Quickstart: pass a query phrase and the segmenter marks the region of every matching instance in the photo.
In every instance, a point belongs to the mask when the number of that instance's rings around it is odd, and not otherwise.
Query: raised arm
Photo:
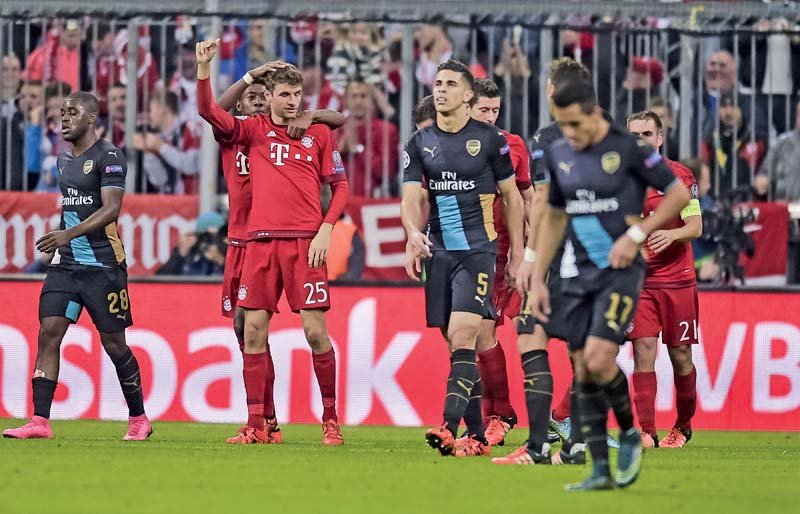
[[[210,84],[211,62],[216,52],[218,40],[197,42],[196,47],[196,57],[198,65],[197,74],[197,99],[199,115],[209,123],[214,128],[218,135],[228,137],[232,136],[236,129],[236,121],[233,115],[216,103]]]

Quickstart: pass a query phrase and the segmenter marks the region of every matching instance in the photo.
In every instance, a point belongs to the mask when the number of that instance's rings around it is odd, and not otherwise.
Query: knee
[[[478,331],[476,327],[459,327],[451,330],[448,334],[448,338],[451,344],[452,351],[463,349],[467,349],[474,350],[476,347],[476,343]]]
[[[304,326],[304,334],[309,345],[313,350],[322,349],[327,346],[328,342],[327,332],[324,326],[320,324],[315,323]]]
[[[101,343],[105,351],[112,361],[115,361],[127,353],[128,347],[123,337],[101,337]]]
[[[598,351],[594,351],[592,352],[586,352],[584,356],[584,367],[590,378],[595,381],[602,381],[604,377],[608,374],[609,368],[614,365],[614,359],[609,359],[606,353]]]
[[[690,372],[693,366],[691,350],[691,346],[688,345],[675,348],[671,348],[669,352],[671,361],[674,369],[679,374],[686,374]]]
[[[40,353],[58,352],[60,347],[61,339],[64,333],[63,327],[56,325],[58,324],[45,322],[40,325],[38,337],[38,348]]]

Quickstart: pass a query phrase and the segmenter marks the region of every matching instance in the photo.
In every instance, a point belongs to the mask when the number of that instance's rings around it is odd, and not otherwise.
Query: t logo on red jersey
[[[289,158],[289,151],[290,145],[286,144],[276,143],[274,142],[270,144],[270,157],[273,161],[276,166],[283,166],[286,164],[282,161]]]
[[[249,160],[248,156],[239,151],[236,156],[236,165],[239,170],[238,175],[249,175]]]

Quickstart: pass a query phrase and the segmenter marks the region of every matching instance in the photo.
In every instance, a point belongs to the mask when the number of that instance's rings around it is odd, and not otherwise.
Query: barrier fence
[[[800,430],[800,293],[708,292],[700,292],[701,343],[693,347],[697,376],[698,403],[694,429],[753,430]],[[333,287],[329,329],[337,355],[339,417],[345,424],[432,425],[439,420],[449,356],[437,330],[424,328],[423,292],[418,288]],[[130,288],[134,326],[127,331],[127,338],[141,365],[147,412],[152,419],[217,422],[238,422],[246,419],[241,358],[229,320],[219,316],[219,284],[131,283]],[[127,412],[113,366],[105,355],[87,315],[68,331],[63,343],[59,384],[52,412],[55,418],[87,418],[126,419]],[[0,312],[0,417],[28,417],[31,413],[29,369],[34,365],[38,327],[35,305],[42,284],[36,281],[2,282],[3,294],[15,299]],[[282,422],[318,422],[321,402],[299,318],[284,305],[271,322],[270,342],[277,372],[275,395],[278,419]],[[671,365],[662,347],[655,367],[658,374],[657,425],[668,429],[675,420]],[[512,403],[519,414],[525,413],[519,357],[509,343],[514,340],[507,323],[498,333],[506,346]],[[569,362],[562,342],[549,344],[557,402],[570,380]],[[624,346],[618,361],[625,372],[630,374],[633,364],[630,345]]]

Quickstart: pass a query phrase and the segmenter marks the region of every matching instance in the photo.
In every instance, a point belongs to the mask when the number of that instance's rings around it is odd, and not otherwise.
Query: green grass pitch
[[[503,467],[491,465],[488,458],[443,458],[424,444],[423,428],[344,427],[346,446],[326,449],[320,446],[321,428],[316,425],[284,426],[284,445],[232,446],[222,442],[236,430],[235,425],[156,423],[152,440],[141,443],[120,442],[126,423],[89,421],[54,421],[55,439],[23,441],[0,439],[0,514],[30,513],[234,513],[249,509],[278,514],[309,513],[421,513],[554,512],[670,514],[692,513],[751,514],[800,512],[798,485],[800,477],[800,433],[753,433],[699,432],[684,450],[647,450],[640,480],[626,491],[564,494],[563,484],[583,479],[590,468],[537,466]],[[505,455],[525,438],[525,429],[512,430],[506,447],[497,448],[493,455]],[[19,420],[2,419],[0,429],[18,426]]]

